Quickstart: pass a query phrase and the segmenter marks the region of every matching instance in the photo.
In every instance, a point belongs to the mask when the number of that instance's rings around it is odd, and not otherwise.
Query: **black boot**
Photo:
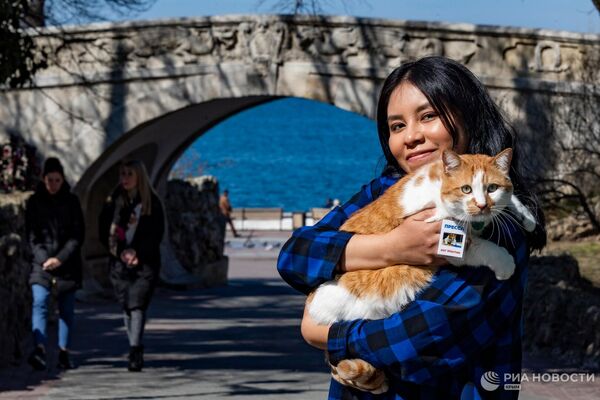
[[[62,350],[62,348],[59,352],[58,359],[58,368],[65,369],[65,370],[74,368],[74,363],[73,365],[71,361],[67,350]]]
[[[28,359],[28,363],[36,370],[41,371],[46,370],[47,365],[46,364],[46,357],[44,349],[41,347],[37,346],[30,355]]]
[[[143,366],[143,346],[131,346],[129,354],[129,361],[128,370],[132,372],[138,372],[142,370]]]

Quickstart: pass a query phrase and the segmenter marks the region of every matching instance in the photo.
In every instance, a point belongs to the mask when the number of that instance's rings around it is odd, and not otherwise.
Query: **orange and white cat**
[[[470,229],[470,242],[462,259],[448,257],[448,263],[457,266],[486,266],[493,270],[498,280],[508,279],[513,273],[515,266],[513,258],[506,249],[477,236],[485,226],[506,212],[510,207],[513,217],[528,231],[534,231],[536,224],[535,218],[513,193],[513,188],[509,175],[512,151],[509,147],[494,157],[483,155],[459,155],[449,150],[444,151],[440,161],[426,165],[403,177],[376,200],[354,214],[341,226],[340,230],[362,234],[371,234],[388,232],[400,225],[405,218],[435,204],[436,212],[430,221],[447,218],[467,224],[479,225],[477,230]],[[396,265],[374,270],[361,270],[344,273],[332,281],[324,283],[311,294],[309,313],[318,324],[324,325],[343,320],[366,319],[382,319],[399,311],[416,297],[419,292],[429,284],[437,268],[402,265]],[[344,360],[331,370],[334,378],[344,384],[375,393],[387,391],[385,375],[363,360]]]

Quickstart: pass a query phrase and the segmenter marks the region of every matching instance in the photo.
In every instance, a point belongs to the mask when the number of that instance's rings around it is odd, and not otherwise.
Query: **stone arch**
[[[134,158],[142,160],[147,167],[151,181],[160,194],[164,196],[169,173],[173,165],[185,150],[199,137],[212,127],[227,118],[246,109],[277,99],[279,96],[250,96],[248,97],[217,99],[188,106],[145,122],[124,134],[111,144],[89,167],[75,186],[74,190],[80,198],[86,220],[86,241],[83,249],[84,267],[84,288],[87,295],[97,295],[103,293],[110,285],[108,279],[108,267],[106,263],[106,250],[99,240],[97,219],[104,201],[114,188],[118,179],[118,165],[123,158]]]

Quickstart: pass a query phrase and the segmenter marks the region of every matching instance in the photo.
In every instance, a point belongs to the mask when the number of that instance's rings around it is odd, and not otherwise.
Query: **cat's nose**
[[[481,210],[483,210],[487,208],[487,204],[482,204],[476,203],[477,207]]]

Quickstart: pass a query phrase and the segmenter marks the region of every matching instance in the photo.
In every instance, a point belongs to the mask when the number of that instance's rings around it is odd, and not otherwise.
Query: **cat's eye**
[[[467,185],[465,185],[461,187],[461,191],[466,194],[468,194],[472,192],[472,190],[471,186]]]
[[[488,184],[487,190],[489,193],[493,193],[494,192],[498,189],[498,185],[494,184],[490,184],[489,186]]]

